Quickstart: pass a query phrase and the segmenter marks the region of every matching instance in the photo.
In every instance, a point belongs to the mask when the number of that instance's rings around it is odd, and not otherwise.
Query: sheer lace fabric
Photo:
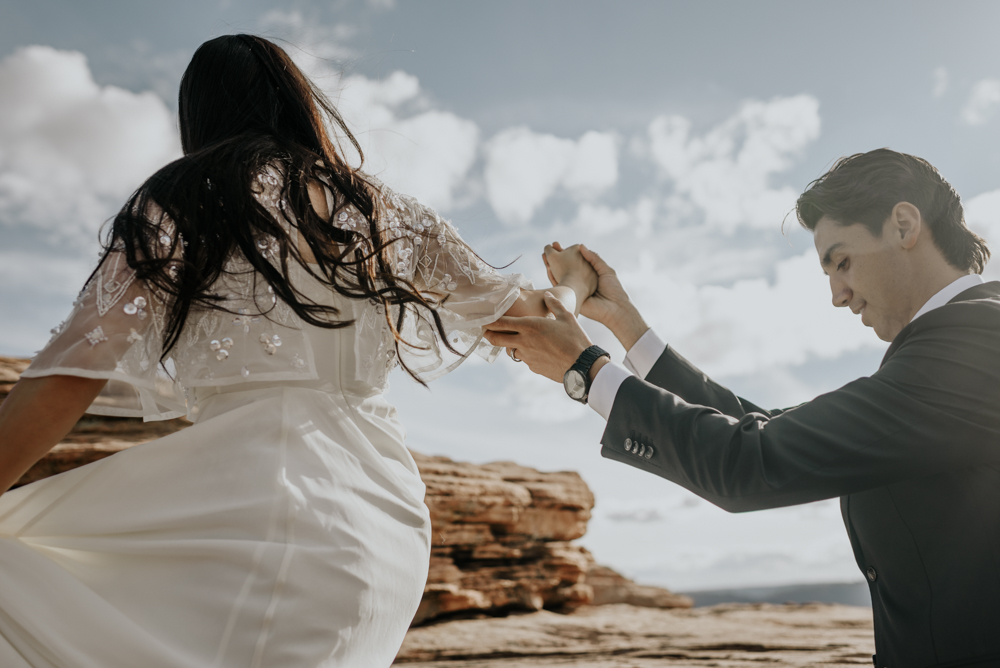
[[[169,419],[189,412],[192,389],[258,382],[309,381],[318,379],[313,346],[303,331],[303,321],[258,277],[243,256],[233,256],[213,291],[224,297],[225,311],[192,308],[178,341],[161,366],[164,324],[171,300],[135,278],[121,251],[109,255],[80,294],[68,319],[53,331],[53,337],[22,375],[27,378],[59,374],[109,379],[107,386],[87,412],[107,415],[141,417],[147,420]],[[380,184],[378,194],[385,234],[395,240],[390,250],[397,274],[412,281],[417,288],[440,296],[444,305],[438,310],[450,344],[457,354],[448,350],[428,316],[407,317],[402,333],[408,344],[399,348],[406,365],[426,381],[451,371],[474,351],[491,362],[499,352],[482,338],[482,326],[499,318],[530,284],[519,274],[501,275],[476,257],[452,225],[427,207]],[[376,390],[385,389],[388,372],[397,364],[393,341],[382,307],[363,300],[348,300],[346,317],[354,318],[355,380]],[[297,242],[294,222],[285,218],[286,204],[281,198],[283,173],[270,167],[259,175],[253,193]],[[350,206],[336,213],[334,225],[364,233],[366,221]],[[173,225],[158,212],[163,248],[183,252],[183,239],[175,245]],[[277,265],[277,247],[274,239],[259,239],[258,251]],[[341,330],[329,330],[329,336],[340,336]]]
[[[185,414],[184,396],[177,384],[159,364],[167,306],[162,296],[135,278],[135,272],[127,265],[123,252],[117,251],[110,254],[79,295],[67,320],[52,330],[53,336],[43,350],[37,354],[23,376],[66,375],[108,379],[109,383],[87,411],[96,414],[118,416],[145,416],[151,419],[168,419]]]
[[[531,288],[530,283],[521,275],[501,275],[483,262],[463,243],[454,227],[431,209],[409,197],[396,195],[384,187],[383,192],[389,219],[389,231],[397,240],[393,247],[399,274],[411,280],[418,289],[440,295],[445,303],[439,313],[453,353],[443,344],[433,323],[422,313],[408,319],[401,333],[408,344],[401,346],[400,353],[408,367],[426,380],[431,380],[449,372],[473,352],[492,362],[500,351],[482,338],[482,326],[493,322],[513,304],[521,289]],[[365,350],[358,359],[375,359],[382,355]],[[358,336],[359,344],[368,337]],[[379,382],[374,376],[372,382]]]

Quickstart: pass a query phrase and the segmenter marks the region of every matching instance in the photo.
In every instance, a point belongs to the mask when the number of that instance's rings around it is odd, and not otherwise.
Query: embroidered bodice
[[[325,329],[307,325],[260,279],[242,255],[234,255],[212,291],[222,296],[225,310],[192,308],[178,339],[161,366],[164,328],[170,303],[167,297],[138,279],[120,251],[110,253],[81,292],[67,320],[53,331],[53,337],[24,373],[24,378],[59,374],[108,379],[108,385],[87,412],[109,415],[167,419],[189,413],[193,389],[251,383],[334,382],[333,387],[351,386],[372,392],[384,391],[388,372],[399,362],[382,306],[341,296],[314,280],[308,266],[293,265],[288,278],[299,291],[319,303],[337,306],[355,325],[341,329]],[[411,345],[399,346],[406,364],[424,380],[432,380],[452,370],[474,351],[491,361],[500,352],[482,338],[482,326],[498,319],[529,284],[520,274],[501,275],[480,260],[464,244],[453,226],[427,207],[380,184],[377,192],[385,213],[379,221],[387,235],[396,241],[389,247],[396,274],[411,281],[418,289],[448,296],[439,312],[449,342],[460,354],[450,353],[428,319],[408,317],[402,335]],[[282,172],[270,167],[259,175],[253,194],[279,221],[285,221],[286,204],[281,198]],[[354,365],[329,367],[316,362],[317,337],[349,337]],[[335,214],[334,225],[359,232],[366,229],[364,218],[350,205]],[[183,250],[183,243],[174,245],[174,228],[167,219],[160,226],[162,247]],[[278,266],[275,240],[259,239],[256,248]],[[294,226],[283,222],[294,243],[298,243]],[[343,376],[335,379],[321,377],[323,370]]]

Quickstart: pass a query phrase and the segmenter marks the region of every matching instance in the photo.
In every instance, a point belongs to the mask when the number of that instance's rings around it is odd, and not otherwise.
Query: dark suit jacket
[[[668,347],[644,381],[632,376],[621,385],[602,441],[602,455],[665,477],[728,511],[739,512],[799,504],[840,496],[844,520],[858,565],[868,581],[873,602],[877,666],[903,667],[1000,665],[1000,283],[992,282],[967,290],[946,305],[925,314],[904,328],[892,343],[877,372],[792,409],[766,411],[719,386]]]

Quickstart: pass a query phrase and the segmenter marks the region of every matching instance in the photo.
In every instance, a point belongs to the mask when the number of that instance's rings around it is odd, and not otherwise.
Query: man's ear
[[[890,227],[890,232],[904,250],[910,250],[915,246],[922,231],[922,217],[918,208],[910,203],[904,201],[896,204],[893,209],[887,222]]]

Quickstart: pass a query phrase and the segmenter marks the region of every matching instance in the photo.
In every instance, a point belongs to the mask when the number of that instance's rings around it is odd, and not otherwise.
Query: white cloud
[[[942,66],[934,69],[931,74],[933,81],[932,95],[936,98],[943,96],[947,91],[949,84],[949,74],[948,69]]]
[[[632,270],[619,270],[619,275],[648,320],[661,335],[708,374],[714,376],[731,376],[764,372],[776,366],[792,366],[801,364],[811,357],[831,359],[849,351],[884,345],[850,311],[832,307],[827,282],[819,267],[815,251],[810,251],[779,262],[775,266],[773,283],[762,277],[736,281],[731,286],[697,285],[672,278],[663,271],[647,266]]]
[[[578,207],[576,215],[569,225],[573,234],[588,239],[599,237],[614,233],[626,232],[640,239],[649,235],[658,210],[658,202],[653,197],[642,197],[634,204],[626,208],[618,208],[585,202]]]
[[[284,12],[275,9],[261,19],[262,27],[280,32],[287,41],[282,46],[305,73],[333,102],[361,146],[365,157],[364,171],[378,177],[392,188],[415,197],[442,212],[451,208],[477,156],[480,131],[475,123],[449,112],[435,108],[422,92],[417,77],[397,70],[384,79],[373,79],[360,75],[344,77],[341,67],[334,61],[357,55],[347,44],[355,30],[343,24],[328,26],[308,19],[298,11]],[[357,154],[349,142],[341,140],[341,149],[352,164],[357,164]]]
[[[989,240],[995,240],[1000,242],[1000,190],[992,190],[974,197],[963,203],[964,214],[966,222],[969,227]]]
[[[770,183],[773,176],[789,168],[794,160],[821,133],[817,99],[807,95],[777,98],[769,102],[747,101],[733,116],[701,136],[692,135],[692,122],[681,116],[660,116],[650,124],[646,144],[640,147],[659,167],[662,177],[673,185],[676,195],[667,202],[679,217],[687,218],[700,213],[708,225],[730,231],[738,227],[777,228],[785,215],[793,206],[798,193],[790,187],[773,188]]]
[[[982,125],[991,119],[1000,104],[1000,80],[987,78],[980,81],[975,84],[965,105],[961,112],[961,118],[966,124],[974,126]]]
[[[590,131],[580,137],[571,155],[572,160],[565,174],[562,184],[576,196],[584,198],[592,196],[614,186],[618,178],[617,143],[613,134]]]
[[[428,205],[444,211],[452,207],[457,191],[464,183],[477,155],[480,131],[475,123],[449,112],[432,109],[412,112],[408,109],[428,106],[427,100],[422,99],[418,79],[411,75],[398,71],[381,81],[354,75],[344,80],[338,96],[334,98],[338,109],[362,146],[365,156],[365,171],[376,175],[393,188],[416,197]]]
[[[618,178],[617,142],[613,134],[589,132],[576,141],[547,134],[536,133],[525,127],[515,127],[497,134],[485,145],[486,161],[484,173],[487,197],[498,217],[505,222],[512,224],[525,224],[543,204],[561,188],[576,199],[589,199],[616,185]]]
[[[43,46],[31,46],[20,49],[0,62],[0,219],[4,224],[37,228],[57,238],[92,240],[101,222],[117,210],[131,191],[155,170],[181,154],[174,121],[162,100],[153,93],[137,94],[110,86],[97,86],[82,53],[61,51]]]
[[[265,36],[279,40],[289,40],[283,47],[291,51],[298,51],[318,60],[333,60],[350,58],[358,55],[347,43],[356,32],[355,27],[342,23],[331,25],[309,19],[299,10],[284,11],[275,9],[266,13],[259,19],[258,23]]]
[[[560,385],[542,376],[531,373],[522,364],[515,367],[511,364],[508,368],[512,380],[498,399],[500,404],[511,407],[519,417],[534,422],[563,423],[579,419],[588,409],[580,403],[568,400]]]
[[[994,260],[988,263],[983,275],[988,280],[1000,280],[1000,262],[996,259],[1000,250],[1000,189],[984,193],[963,202],[966,224],[975,232],[984,238],[990,245],[993,254]]]

